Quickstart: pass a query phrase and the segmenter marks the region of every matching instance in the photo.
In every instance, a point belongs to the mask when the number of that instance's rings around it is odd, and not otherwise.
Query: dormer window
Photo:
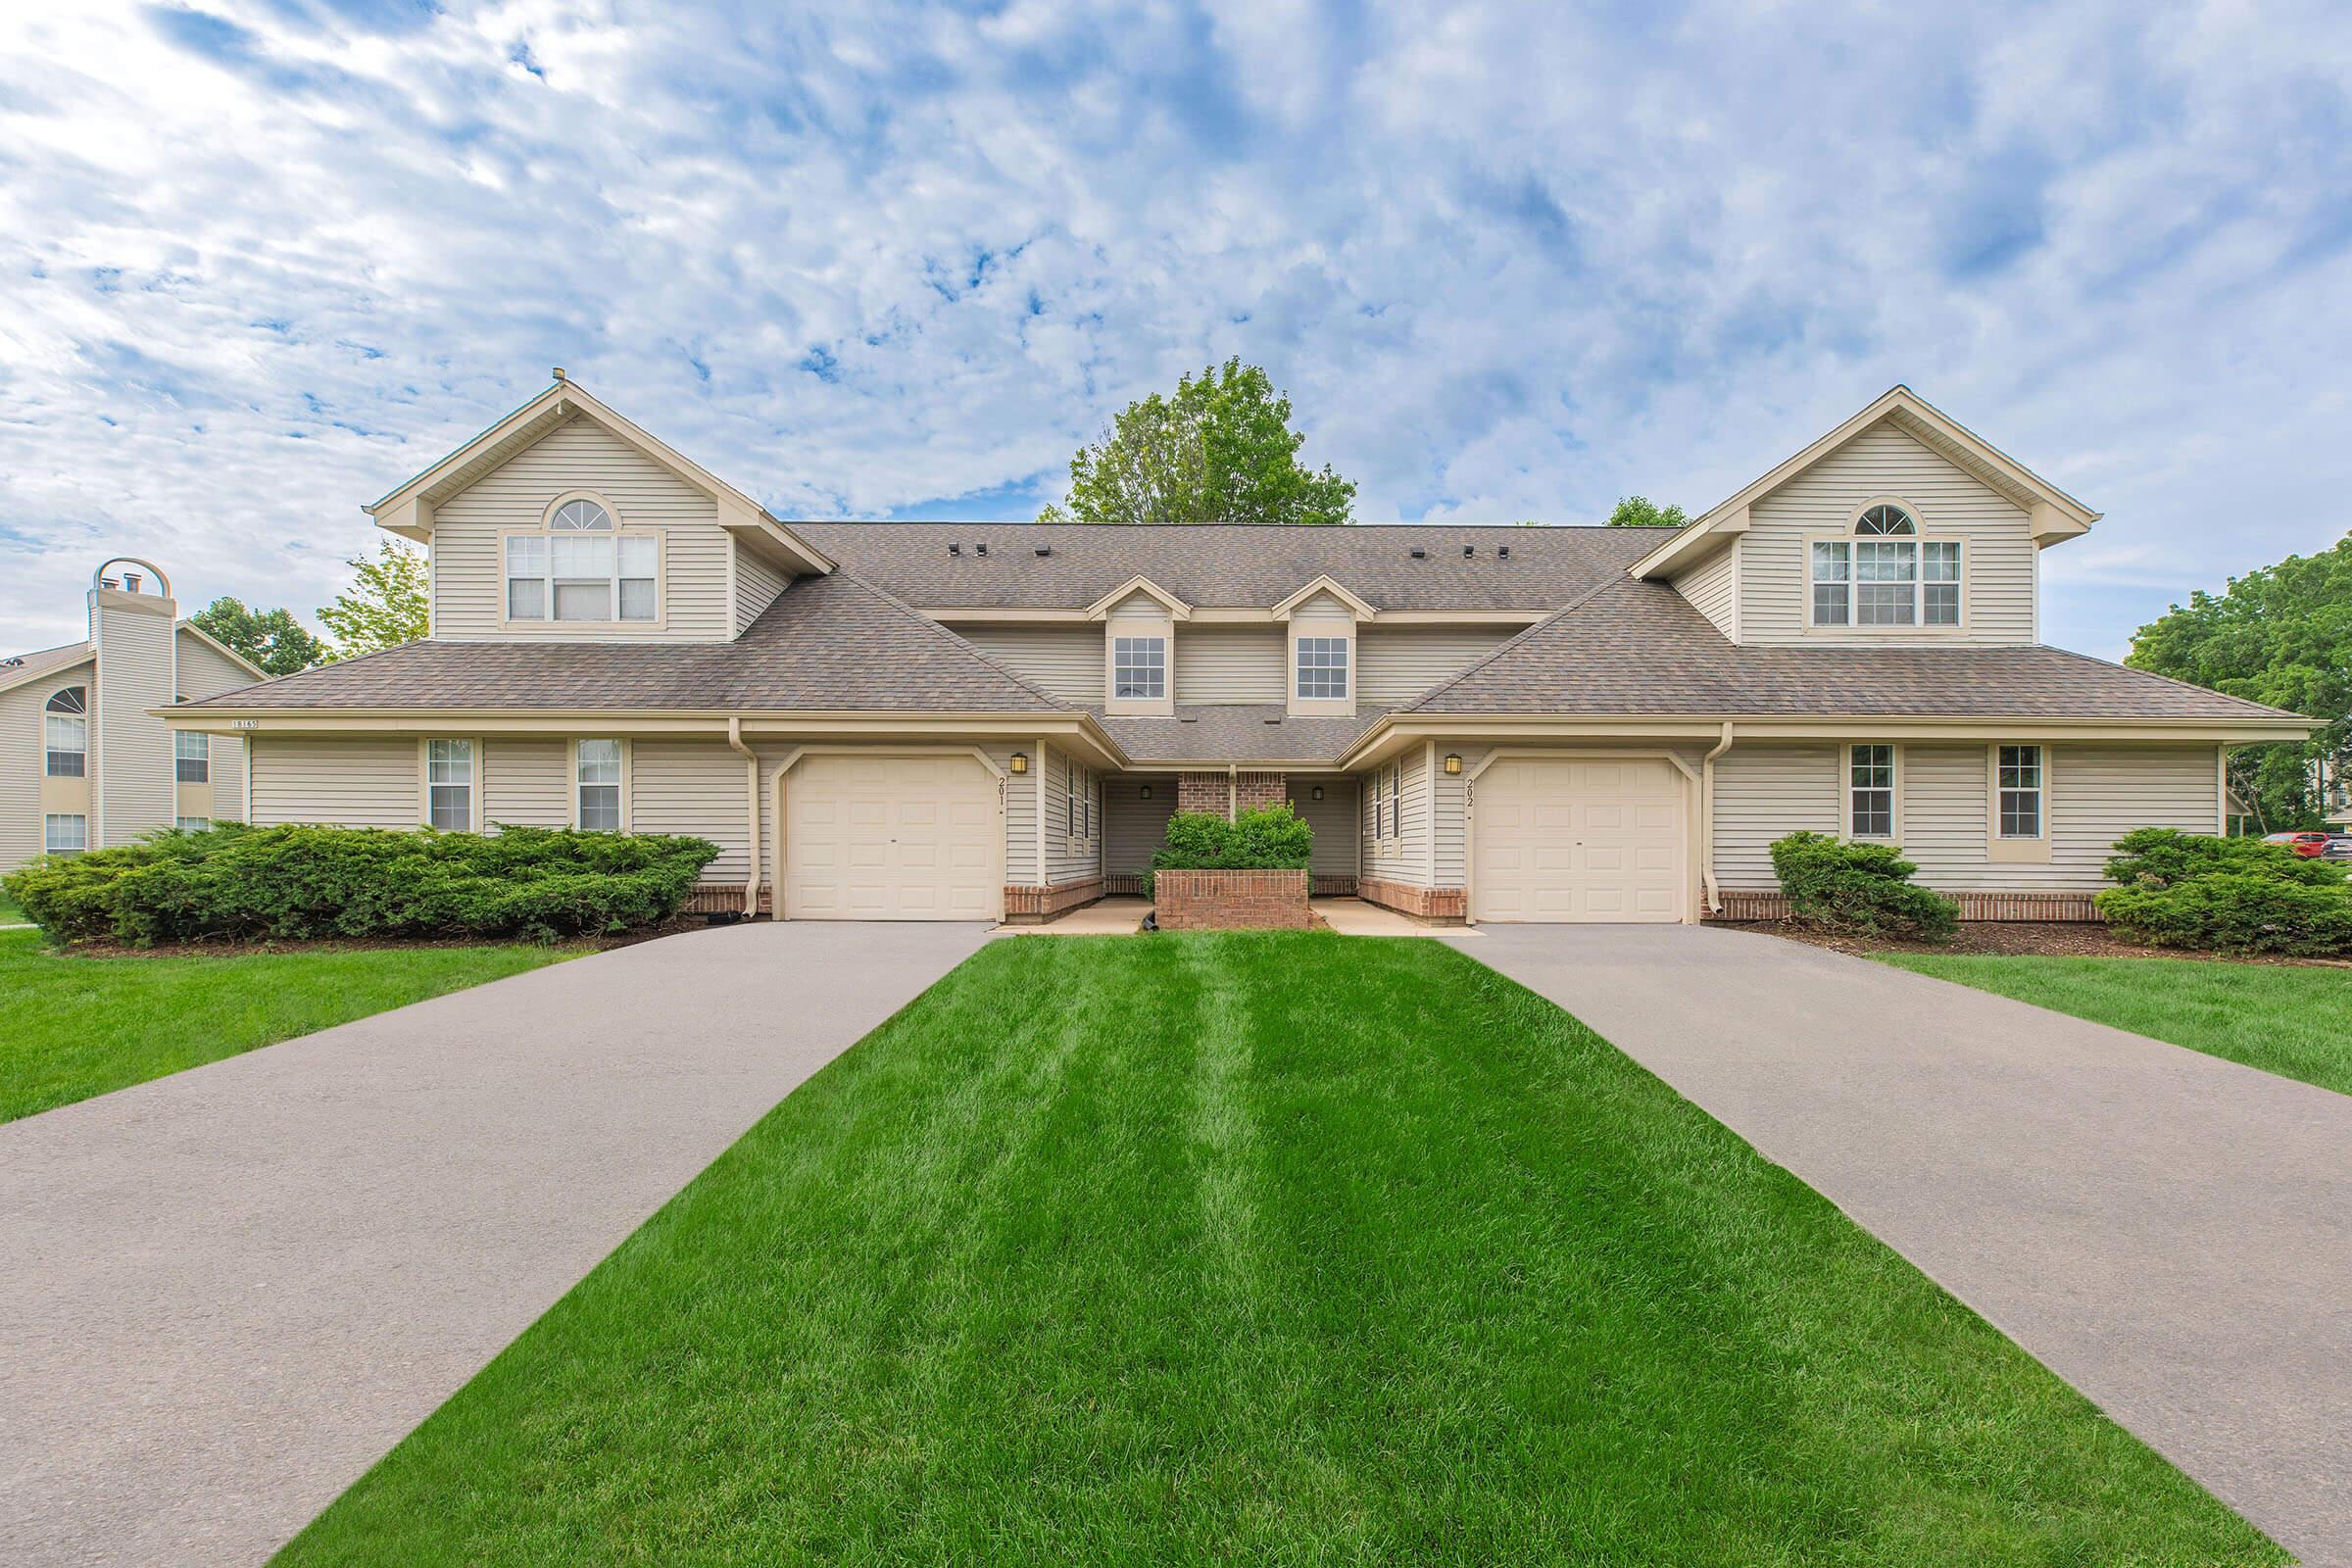
[[[1296,696],[1302,701],[1346,701],[1349,694],[1349,662],[1350,638],[1336,636],[1298,636],[1294,639]]]
[[[1916,518],[1906,508],[1891,502],[1868,506],[1856,518],[1849,538],[1812,541],[1810,561],[1811,616],[1814,626],[1955,626],[1960,623],[1961,545],[1956,541],[1922,540]]]
[[[1158,700],[1166,697],[1166,661],[1167,639],[1161,636],[1114,636],[1113,641],[1113,697],[1117,700]]]
[[[562,499],[550,509],[543,532],[506,535],[503,541],[506,617],[510,622],[652,623],[659,619],[660,540],[656,533],[623,531],[610,508],[592,497],[576,496]]]

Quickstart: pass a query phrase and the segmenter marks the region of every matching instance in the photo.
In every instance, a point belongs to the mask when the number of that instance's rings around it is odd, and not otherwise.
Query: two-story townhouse
[[[1173,809],[1234,810],[1287,798],[1316,826],[1315,884],[1436,919],[1686,921],[1774,907],[1767,844],[1797,827],[1899,844],[1975,917],[2084,917],[2114,837],[2140,824],[2218,829],[2226,748],[2307,733],[2309,720],[2039,644],[2039,552],[2087,532],[2098,515],[1899,386],[1682,530],[1416,526],[1303,527],[786,522],[561,377],[546,392],[367,510],[432,553],[432,634],[421,643],[171,709],[174,726],[247,742],[246,817],[490,831],[509,822],[697,833],[722,846],[701,904],[815,918],[1041,918],[1133,885]]]
[[[243,745],[237,738],[171,728],[159,708],[251,686],[264,671],[178,615],[167,576],[147,562],[119,558],[98,566],[86,596],[88,636],[82,641],[0,660],[0,872],[46,854],[65,854],[125,842],[158,828],[209,826],[214,817],[233,818],[243,810]]]

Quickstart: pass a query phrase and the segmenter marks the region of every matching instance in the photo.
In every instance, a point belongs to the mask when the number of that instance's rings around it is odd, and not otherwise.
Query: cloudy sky
[[[1705,507],[1900,380],[2107,514],[2097,532],[2049,556],[2044,636],[2110,657],[2173,598],[2343,534],[2352,485],[2352,23],[2337,0],[2299,4],[1404,6],[1297,3],[691,6],[209,0],[126,7],[82,0],[0,19],[0,653],[78,636],[81,582],[102,555],[153,556],[196,604],[222,592],[310,612],[373,537],[359,508],[543,386],[553,365],[786,515],[1024,517],[1060,493],[1071,450],[1127,400],[1229,354],[1264,364],[1294,399],[1309,457],[1358,480],[1362,520],[1597,521],[1623,492]]]

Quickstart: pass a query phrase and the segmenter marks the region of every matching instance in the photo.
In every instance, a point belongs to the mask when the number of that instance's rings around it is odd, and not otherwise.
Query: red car
[[[2331,835],[2323,831],[2277,832],[2265,836],[2265,842],[2287,846],[2300,858],[2319,858],[2327,852]]]

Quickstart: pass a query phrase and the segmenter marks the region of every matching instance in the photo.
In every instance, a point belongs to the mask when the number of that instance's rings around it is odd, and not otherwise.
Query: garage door
[[[1002,910],[1002,832],[997,780],[972,757],[840,756],[804,758],[784,779],[784,911],[788,918],[885,920],[967,920],[999,918]]]
[[[1688,894],[1685,853],[1687,825],[1683,775],[1665,760],[1503,760],[1490,766],[1474,783],[1472,912],[1480,920],[1557,922],[1671,922],[1683,919]]]

